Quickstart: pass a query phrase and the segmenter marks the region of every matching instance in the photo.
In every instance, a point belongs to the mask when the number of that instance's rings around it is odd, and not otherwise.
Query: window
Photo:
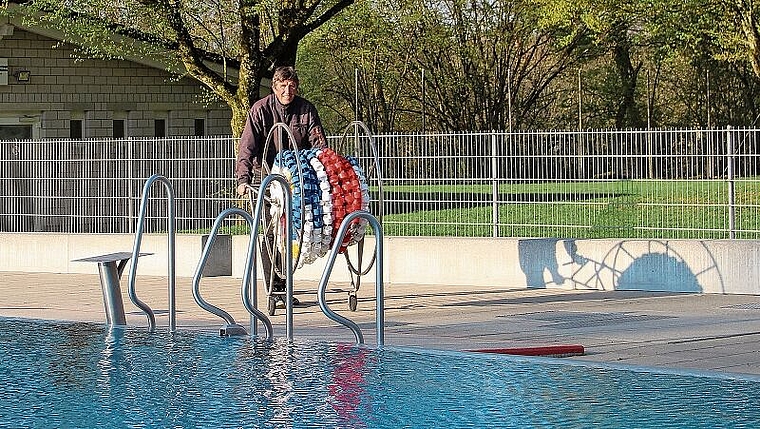
[[[200,118],[196,118],[194,121],[194,135],[197,136],[204,136],[206,135],[205,128],[205,119]]]
[[[112,124],[113,132],[113,138],[124,138],[125,136],[125,121],[122,119],[115,119],[117,120],[113,120],[113,126]]]
[[[8,125],[0,124],[0,141],[5,140],[24,140],[32,138],[32,126],[28,125]]]
[[[83,121],[80,119],[76,119],[74,120],[70,120],[69,124],[70,132],[70,139],[79,139],[83,138]]]
[[[166,120],[164,119],[155,119],[154,124],[154,136],[157,137],[166,137]]]

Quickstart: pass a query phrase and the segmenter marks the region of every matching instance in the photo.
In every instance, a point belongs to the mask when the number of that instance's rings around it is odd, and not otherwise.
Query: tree
[[[544,125],[549,107],[553,106],[560,90],[551,84],[565,72],[577,66],[587,55],[587,38],[575,28],[570,29],[544,24],[540,10],[532,0],[511,1],[501,0],[385,0],[365,3],[367,8],[356,8],[319,32],[319,43],[308,43],[310,62],[323,65],[308,68],[325,77],[330,87],[318,92],[345,116],[353,117],[355,110],[365,120],[384,130],[399,129],[409,131],[421,128],[422,116],[426,118],[426,130],[489,130],[510,128],[510,115],[518,128]],[[359,71],[359,86],[354,88],[355,70]]]
[[[67,41],[81,46],[83,55],[118,58],[130,55],[137,55],[165,62],[171,72],[185,74],[197,80],[230,107],[232,114],[231,127],[235,135],[240,135],[250,106],[262,96],[261,85],[264,79],[270,77],[276,65],[295,65],[299,41],[352,4],[354,0],[65,0],[14,0],[16,7],[6,7],[3,13],[24,18],[29,25],[48,27],[63,31]]]
[[[644,64],[644,56],[640,54],[652,41],[650,37],[652,33],[648,29],[648,18],[654,2],[648,1],[632,1],[610,0],[597,1],[589,0],[570,1],[564,0],[544,0],[542,4],[548,20],[559,26],[578,26],[591,35],[598,51],[609,55],[610,64],[614,71],[615,81],[604,80],[608,93],[602,97],[610,97],[611,110],[608,114],[614,118],[614,124],[617,128],[634,127],[642,127],[645,122],[637,101],[637,90],[640,73]]]
[[[689,36],[691,40],[701,40],[706,39],[719,48],[714,54],[717,58],[731,62],[746,62],[751,66],[756,77],[760,77],[760,4],[756,4],[753,0],[722,0],[718,1],[700,0],[692,0],[680,3],[675,0],[671,0],[684,19],[677,23],[681,31]],[[689,15],[686,11],[697,11]]]
[[[423,47],[413,37],[412,27],[422,11],[410,6],[407,0],[360,1],[348,11],[310,35],[302,46],[299,55],[301,62],[309,76],[310,97],[316,102],[323,104],[321,114],[331,115],[333,123],[345,123],[355,119],[365,122],[375,132],[391,132],[399,130],[411,130],[419,127],[420,102],[415,96],[419,91],[421,77],[415,63],[415,58]]]

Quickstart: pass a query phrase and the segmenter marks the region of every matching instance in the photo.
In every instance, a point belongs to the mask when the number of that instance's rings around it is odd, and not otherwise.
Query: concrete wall
[[[760,294],[760,269],[756,262],[760,253],[760,240],[568,240],[558,239],[386,237],[384,243],[383,277],[386,284],[437,284],[468,285],[474,288],[546,288],[667,291],[742,294]],[[119,251],[132,251],[133,235],[117,235],[0,233],[0,271],[56,272],[61,273],[97,273],[92,263],[72,262],[76,259]],[[227,242],[222,239],[206,274],[242,276],[248,249],[248,236],[234,236]],[[167,240],[163,235],[145,235],[140,251],[156,253],[140,259],[137,274],[162,276],[167,274]],[[182,277],[193,277],[205,242],[201,235],[178,235],[176,273]],[[329,259],[325,257],[296,271],[296,280],[319,281]],[[341,255],[336,260],[330,278],[334,281],[349,281],[345,258]],[[364,284],[374,284],[375,273],[372,269],[362,280]],[[374,250],[374,242],[368,237],[365,258]],[[354,261],[356,248],[350,249]]]
[[[132,252],[135,237],[130,234],[111,234],[107,235],[89,234],[21,233],[0,233],[0,271],[44,272],[61,273],[97,273],[96,264],[89,262],[80,262],[75,260],[117,252]],[[152,253],[152,255],[141,257],[138,266],[138,275],[164,276],[168,275],[168,241],[166,235],[145,234],[141,240],[140,253]],[[178,277],[194,277],[206,239],[204,235],[177,235],[175,245],[176,263],[175,270]],[[204,275],[231,275],[231,237],[218,237],[214,244],[215,248],[214,256],[208,261]]]

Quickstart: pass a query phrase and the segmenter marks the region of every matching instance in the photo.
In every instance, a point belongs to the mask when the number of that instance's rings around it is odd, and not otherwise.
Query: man
[[[317,110],[312,103],[298,95],[299,80],[295,69],[290,66],[276,68],[272,80],[272,93],[254,103],[248,114],[245,126],[240,139],[236,166],[237,192],[241,196],[247,194],[249,185],[258,185],[263,166],[272,167],[277,151],[290,148],[289,136],[283,130],[275,131],[267,148],[267,154],[263,153],[267,137],[274,124],[281,122],[287,125],[290,129],[298,149],[319,148],[326,147],[326,139]],[[285,290],[285,279],[274,272],[274,278],[270,276],[273,261],[267,248],[274,249],[274,234],[267,234],[266,240],[268,244],[261,247],[261,255],[265,281],[273,286],[272,290],[280,292]],[[265,204],[264,211],[265,219],[270,223],[269,206]],[[294,298],[292,304],[298,304],[298,300]]]

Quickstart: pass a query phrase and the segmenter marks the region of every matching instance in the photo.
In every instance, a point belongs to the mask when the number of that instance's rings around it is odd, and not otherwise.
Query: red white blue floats
[[[270,174],[281,174],[289,181],[293,198],[292,209],[293,232],[291,237],[294,257],[298,259],[298,267],[308,264],[325,255],[333,245],[339,228],[346,215],[358,210],[368,211],[370,202],[369,189],[365,175],[354,157],[341,155],[329,148],[300,150],[297,155],[293,150],[282,150],[276,157]],[[341,244],[339,251],[343,253],[349,246],[358,242],[364,237],[368,221],[363,218],[353,220]],[[284,193],[279,183],[273,182],[270,197],[272,201],[271,215],[275,218],[282,218],[284,203]],[[284,228],[284,222],[280,222],[280,237]],[[284,242],[278,240],[284,248]]]

